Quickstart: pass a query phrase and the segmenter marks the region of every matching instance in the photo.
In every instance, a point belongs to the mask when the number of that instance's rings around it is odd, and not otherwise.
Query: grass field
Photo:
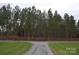
[[[78,42],[76,43],[77,42],[73,43],[68,43],[70,42],[66,43],[68,42],[64,43],[65,42],[61,43],[50,43],[49,46],[51,49],[53,53],[54,51],[54,54],[59,55],[79,55],[79,43]]]
[[[0,55],[18,55],[26,53],[29,49],[31,47],[31,43],[25,42],[0,42]]]

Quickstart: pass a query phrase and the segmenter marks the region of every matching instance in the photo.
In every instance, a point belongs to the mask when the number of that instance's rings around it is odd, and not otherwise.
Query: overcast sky
[[[0,0],[0,6],[4,5],[6,3],[10,3],[13,8],[14,6],[18,5],[22,8],[26,7],[30,7],[34,5],[35,5],[37,9],[39,9],[43,11],[44,10],[46,10],[47,11],[50,7],[52,10],[53,13],[55,10],[59,11],[57,12],[63,16],[64,13],[69,13],[67,14],[72,15],[76,17],[74,18],[78,20],[79,18],[79,0]]]

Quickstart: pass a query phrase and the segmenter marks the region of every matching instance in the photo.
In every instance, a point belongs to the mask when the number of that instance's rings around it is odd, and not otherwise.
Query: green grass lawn
[[[26,53],[30,48],[32,44],[27,42],[0,42],[0,55],[18,55]]]
[[[52,52],[54,52],[54,54],[59,55],[79,55],[79,43],[78,42],[76,43],[77,42],[73,43],[68,43],[70,42],[66,43],[68,42],[64,43],[65,42],[61,43],[49,43],[49,47],[51,48]]]

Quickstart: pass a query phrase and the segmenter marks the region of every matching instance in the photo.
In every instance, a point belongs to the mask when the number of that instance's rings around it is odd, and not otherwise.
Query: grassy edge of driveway
[[[0,55],[22,55],[27,52],[29,51],[29,50],[32,46],[32,44],[28,42],[0,42]]]
[[[69,43],[65,42],[53,42],[52,44],[52,42],[48,44],[49,47],[55,55],[79,55],[79,42],[67,42]]]

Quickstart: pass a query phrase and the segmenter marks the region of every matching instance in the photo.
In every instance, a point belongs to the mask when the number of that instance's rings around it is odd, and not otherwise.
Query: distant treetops
[[[78,36],[79,32],[79,21],[78,21],[76,26],[76,20],[75,22],[74,16],[70,15],[70,16],[66,13],[65,13],[63,18],[59,13],[58,15],[57,9],[53,14],[51,9],[49,9],[46,13],[45,9],[42,13],[41,10],[35,8],[35,6],[30,7],[21,9],[20,8],[19,6],[15,6],[15,8],[12,8],[9,3],[8,5],[7,5],[5,7],[5,5],[0,8],[0,32],[1,32],[0,34],[3,35],[9,35],[13,34],[15,35],[19,35],[28,36],[26,35],[33,36],[43,36],[47,37],[48,36],[57,38],[58,37],[64,37],[69,38],[78,37],[79,35]]]

